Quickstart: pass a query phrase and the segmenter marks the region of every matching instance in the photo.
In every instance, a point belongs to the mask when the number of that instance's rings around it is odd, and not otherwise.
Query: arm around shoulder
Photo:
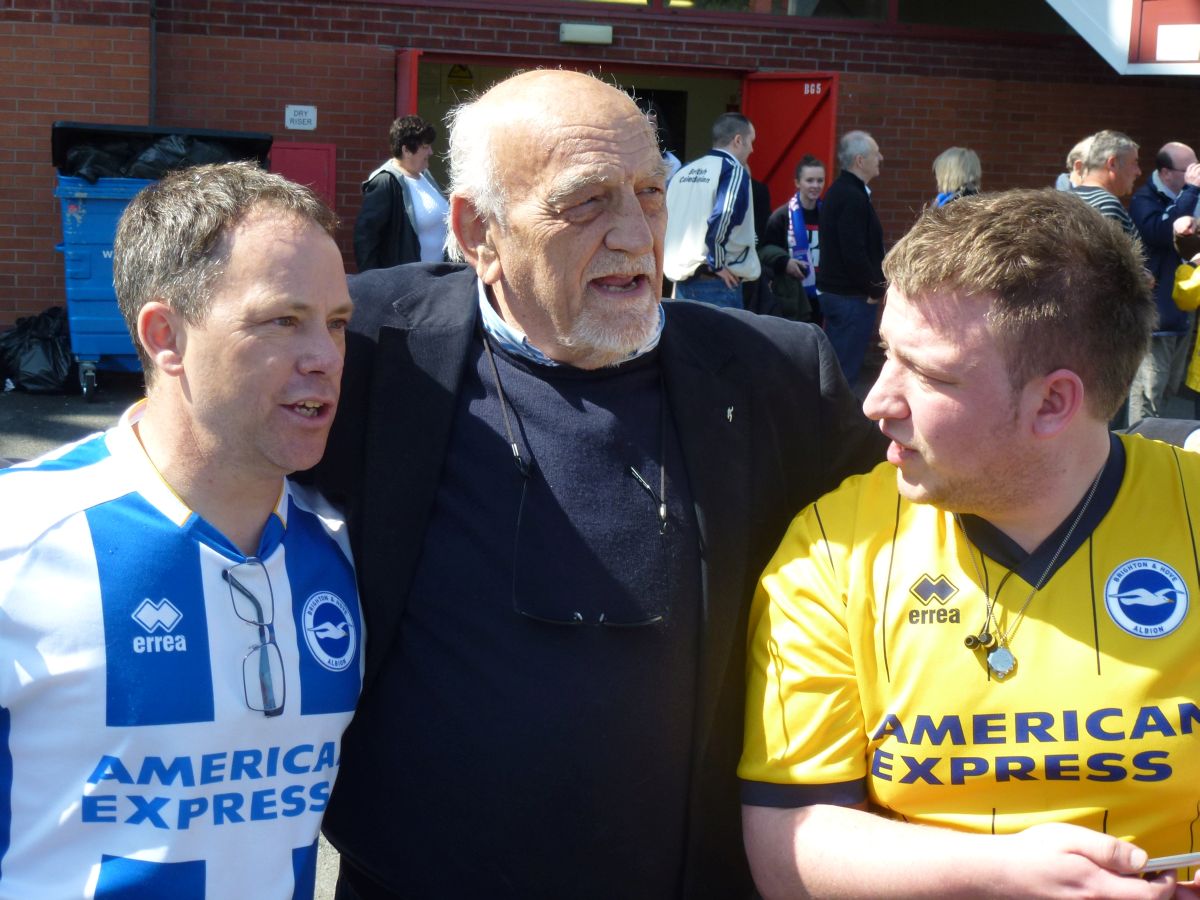
[[[751,316],[747,321],[766,342],[755,340],[751,364],[756,374],[755,381],[773,412],[773,418],[786,437],[786,458],[791,462],[802,461],[803,475],[795,481],[797,493],[789,498],[791,514],[837,486],[848,476],[867,472],[885,459],[887,441],[875,425],[863,414],[860,403],[848,386],[824,331],[815,325],[773,317]]]

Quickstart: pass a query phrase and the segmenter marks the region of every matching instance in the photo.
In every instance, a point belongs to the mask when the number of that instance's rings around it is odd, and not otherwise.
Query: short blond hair
[[[966,192],[979,192],[981,182],[981,164],[978,156],[972,149],[961,147],[950,147],[944,151],[934,160],[932,168],[936,178],[938,191],[943,193]]]
[[[1069,192],[1049,190],[1018,190],[972,196],[925,212],[885,258],[883,268],[890,285],[913,303],[936,291],[991,301],[987,320],[1005,358],[1011,383],[1015,391],[1032,379],[1062,367],[1076,373],[1084,383],[1089,413],[1108,422],[1124,401],[1137,368],[1148,349],[1157,312],[1139,241],[1126,235],[1118,225]]]

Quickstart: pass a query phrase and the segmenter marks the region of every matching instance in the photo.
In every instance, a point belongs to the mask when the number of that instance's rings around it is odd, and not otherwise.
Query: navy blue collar
[[[1085,500],[1081,500],[1056,529],[1033,551],[1028,553],[1010,537],[988,521],[977,516],[965,514],[960,517],[964,531],[971,542],[987,557],[1013,571],[1030,584],[1036,584],[1039,578],[1049,579],[1091,535],[1112,506],[1123,480],[1126,460],[1124,446],[1116,436],[1110,434],[1110,452],[1091,503],[1068,543],[1064,546],[1052,571],[1045,571]]]

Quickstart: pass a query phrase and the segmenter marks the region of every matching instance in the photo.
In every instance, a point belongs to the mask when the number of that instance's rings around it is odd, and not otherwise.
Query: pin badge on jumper
[[[727,422],[731,423],[733,418],[734,406],[729,406],[726,411]]]

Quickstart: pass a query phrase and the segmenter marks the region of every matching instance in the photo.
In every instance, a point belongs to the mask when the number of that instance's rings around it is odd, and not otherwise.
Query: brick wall
[[[40,3],[11,0],[0,13],[0,253],[0,329],[21,316],[64,302],[61,256],[52,249],[61,238],[61,219],[53,193],[55,182],[51,158],[51,125],[57,119],[140,124],[147,122],[149,95],[149,36],[145,2]]]
[[[271,132],[276,138],[337,144],[337,209],[345,221],[340,242],[351,266],[349,232],[359,204],[358,181],[382,159],[384,135],[394,112],[395,50],[409,47],[450,59],[499,65],[564,64],[603,70],[687,65],[693,72],[733,72],[779,69],[840,72],[839,127],[872,130],[885,154],[882,176],[872,185],[889,240],[897,238],[934,192],[931,159],[951,143],[971,146],[982,156],[986,188],[1048,185],[1060,169],[1067,149],[1080,137],[1106,126],[1125,130],[1144,145],[1143,165],[1164,140],[1181,137],[1178,110],[1189,108],[1185,79],[1118,77],[1079,39],[885,33],[869,29],[809,28],[787,18],[737,17],[702,24],[682,10],[658,17],[602,4],[533,9],[531,4],[378,0],[277,3],[253,0],[156,0],[157,124]],[[0,156],[0,286],[0,328],[19,315],[62,301],[61,258],[50,249],[59,238],[49,147],[49,123],[57,118],[144,124],[148,121],[150,2],[100,0],[8,0],[0,6],[0,109],[6,114]],[[601,21],[614,27],[614,44],[608,47],[559,45],[556,26],[563,20]],[[286,103],[316,104],[319,114],[317,132],[285,132],[282,114]]]
[[[336,144],[338,181],[335,208],[344,222],[338,238],[349,266],[353,263],[351,229],[361,201],[360,181],[387,156],[387,127],[394,117],[395,50],[379,45],[350,45],[312,39],[272,39],[194,34],[184,31],[160,33],[158,41],[160,63],[157,113],[158,125],[269,132],[278,140]],[[315,105],[318,109],[317,130],[301,132],[284,130],[286,104]]]

